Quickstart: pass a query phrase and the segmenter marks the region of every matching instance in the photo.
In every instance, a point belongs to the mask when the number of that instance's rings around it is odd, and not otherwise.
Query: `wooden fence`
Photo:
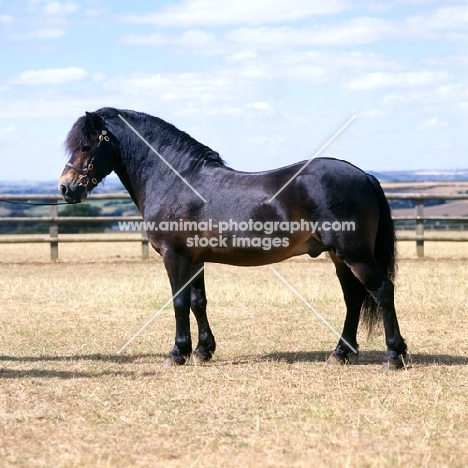
[[[113,222],[138,222],[143,220],[138,216],[125,216],[60,217],[58,211],[58,205],[50,205],[50,216],[36,217],[0,217],[0,226],[5,223],[36,223],[40,222],[49,224],[49,237],[41,237],[27,238],[13,235],[0,238],[0,243],[50,243],[50,260],[58,260],[58,244],[65,242],[140,242],[142,250],[142,259],[148,259],[149,255],[148,239],[145,231],[141,230],[141,238],[130,237],[123,234],[117,237],[105,236],[91,239],[85,238],[59,238],[59,224],[65,223],[70,224]],[[418,257],[424,257],[424,242],[428,240],[440,242],[448,241],[453,242],[468,241],[468,237],[441,236],[428,238],[424,236],[425,221],[434,221],[468,223],[468,217],[424,216],[424,200],[468,200],[468,195],[447,195],[405,194],[387,193],[386,195],[389,200],[415,201],[415,211],[414,216],[393,216],[394,221],[415,221],[415,235],[399,235],[398,241],[416,241],[416,252]],[[55,203],[63,199],[57,195],[2,195],[0,200],[18,203],[29,202]],[[127,194],[100,194],[91,196],[88,200],[131,200]]]
[[[4,223],[36,223],[40,222],[49,224],[49,237],[43,237],[39,236],[32,238],[12,235],[4,238],[0,238],[0,243],[50,243],[50,258],[54,261],[59,259],[58,248],[59,243],[90,242],[137,242],[141,243],[142,253],[142,259],[149,259],[149,242],[147,236],[146,231],[142,230],[140,239],[124,235],[116,237],[105,236],[91,239],[78,237],[68,238],[59,238],[59,224],[65,223],[70,224],[95,223],[102,223],[142,221],[141,216],[97,216],[89,217],[81,216],[77,217],[69,216],[59,216],[58,207],[55,203],[62,201],[62,198],[58,195],[38,195],[4,195],[0,196],[1,200],[17,203],[27,202],[38,203],[51,203],[49,216],[35,217],[0,217],[0,226]],[[131,200],[128,194],[99,194],[90,196],[89,200]]]
[[[427,240],[441,242],[463,242],[468,241],[468,237],[441,236],[428,238],[425,238],[424,233],[425,221],[459,222],[463,224],[468,222],[468,217],[456,216],[424,216],[424,200],[468,200],[468,194],[440,195],[419,194],[415,193],[411,194],[394,194],[386,193],[387,200],[402,200],[415,202],[415,212],[414,216],[393,216],[394,221],[415,221],[415,235],[411,236],[402,235],[398,236],[398,240],[403,241],[416,241],[416,252],[418,257],[424,257],[424,241]]]

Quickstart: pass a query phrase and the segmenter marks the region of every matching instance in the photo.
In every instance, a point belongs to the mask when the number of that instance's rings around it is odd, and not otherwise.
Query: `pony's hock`
[[[215,350],[215,341],[207,319],[204,271],[193,277],[206,261],[244,266],[266,265],[304,254],[316,257],[323,252],[329,252],[342,288],[346,307],[346,316],[342,336],[329,360],[340,364],[345,362],[357,347],[356,336],[360,318],[370,330],[377,321],[383,320],[387,348],[384,361],[385,368],[401,368],[407,346],[400,333],[394,305],[395,233],[388,203],[377,179],[347,162],[330,158],[315,158],[286,186],[288,182],[306,163],[302,162],[275,170],[255,173],[240,172],[227,167],[217,153],[161,119],[133,111],[104,108],[79,118],[67,135],[66,146],[70,158],[60,177],[59,191],[68,203],[81,202],[102,179],[113,171],[117,174],[141,213],[145,222],[174,221],[181,219],[195,221],[211,219],[216,223],[230,219],[240,222],[298,222],[303,219],[321,223],[347,220],[354,223],[355,230],[303,231],[271,234],[288,238],[284,245],[265,250],[253,243],[240,247],[229,241],[227,247],[210,245],[188,245],[186,238],[196,236],[208,238],[220,236],[217,229],[210,232],[148,231],[149,242],[162,257],[171,283],[176,326],[175,345],[168,355],[165,365],[181,365],[192,353],[189,314],[194,313],[198,326],[198,342],[194,352],[196,360],[202,362],[210,360]],[[245,231],[242,236],[253,239],[259,236],[258,232]],[[236,233],[223,230],[223,236],[232,238]]]

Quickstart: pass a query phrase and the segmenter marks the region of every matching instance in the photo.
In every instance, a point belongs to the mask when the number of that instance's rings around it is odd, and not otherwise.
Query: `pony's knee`
[[[190,302],[190,306],[193,311],[201,311],[206,310],[207,304],[207,298],[200,294],[192,294],[191,297]]]

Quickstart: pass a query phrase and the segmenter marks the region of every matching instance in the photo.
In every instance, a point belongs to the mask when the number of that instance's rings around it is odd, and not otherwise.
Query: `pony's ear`
[[[86,120],[89,125],[95,130],[100,131],[102,130],[102,122],[101,118],[97,113],[93,112],[85,112],[86,116]]]

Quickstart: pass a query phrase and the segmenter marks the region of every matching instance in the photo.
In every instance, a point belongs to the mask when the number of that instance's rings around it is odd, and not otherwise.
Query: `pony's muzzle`
[[[79,203],[87,198],[88,192],[85,186],[79,180],[62,177],[59,182],[58,187],[59,192],[63,198],[67,203]]]

